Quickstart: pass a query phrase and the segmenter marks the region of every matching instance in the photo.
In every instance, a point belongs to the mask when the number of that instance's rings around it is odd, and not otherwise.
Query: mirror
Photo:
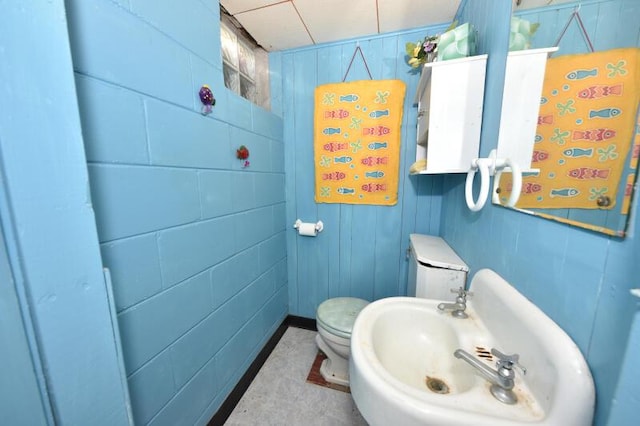
[[[640,125],[637,112],[640,95],[638,55],[640,39],[640,2],[636,0],[584,0],[580,2],[556,0],[514,0],[511,47],[517,50],[525,41],[514,39],[514,21],[531,33],[530,49],[559,46],[547,64],[537,123],[531,168],[540,170],[523,175],[522,196],[514,208],[530,214],[616,236],[623,237],[626,230],[640,151]],[[493,202],[504,206],[510,194],[510,176],[505,173],[494,182]],[[618,48],[636,48],[622,51]]]

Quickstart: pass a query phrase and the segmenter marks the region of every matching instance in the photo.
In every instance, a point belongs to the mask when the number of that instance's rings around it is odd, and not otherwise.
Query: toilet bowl
[[[316,314],[316,321],[318,332],[316,339],[317,346],[328,357],[321,363],[320,373],[327,382],[349,386],[348,360],[350,352],[350,340],[352,327],[358,314],[369,302],[365,300],[351,297],[337,297],[325,301],[319,305]]]

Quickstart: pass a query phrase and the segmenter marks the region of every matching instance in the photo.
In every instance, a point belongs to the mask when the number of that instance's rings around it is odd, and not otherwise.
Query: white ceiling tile
[[[249,33],[268,51],[281,50],[313,44],[311,39],[293,6],[290,2],[284,2],[272,6],[266,7],[235,15],[236,18]]]
[[[517,0],[513,0],[513,10],[517,10],[530,9],[532,8],[548,6],[551,2],[550,0],[522,0],[519,6],[516,1]],[[552,5],[556,5],[568,2],[573,0],[554,0]]]
[[[270,51],[287,49],[319,43],[337,41],[376,34],[450,22],[453,19],[461,0],[279,0],[220,0],[222,4],[264,48]],[[544,0],[523,0],[523,2],[535,2]]]
[[[314,41],[318,43],[334,41],[374,34],[378,33],[377,22],[376,0],[350,0],[346,2],[342,0],[292,0],[307,27]]]
[[[284,0],[220,0],[220,2],[225,9],[232,15],[243,12],[271,5],[282,2]]]
[[[378,4],[380,20],[380,32],[383,33],[436,24],[447,23],[452,22],[461,0],[423,0],[419,1],[411,0],[378,0]]]

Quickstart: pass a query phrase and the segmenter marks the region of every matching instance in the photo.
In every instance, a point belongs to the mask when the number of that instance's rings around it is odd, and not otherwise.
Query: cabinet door
[[[425,146],[427,145],[429,122],[431,96],[431,81],[430,78],[424,90],[420,95],[418,104],[417,125],[417,141],[418,145]]]
[[[465,173],[470,169],[471,160],[478,157],[481,125],[485,74],[487,54],[469,57],[425,64],[418,86],[416,98],[418,104],[416,161],[426,162],[426,168],[418,172],[423,174],[436,173]]]

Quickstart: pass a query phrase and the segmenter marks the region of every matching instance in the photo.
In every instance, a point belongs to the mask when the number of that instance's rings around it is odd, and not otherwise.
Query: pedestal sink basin
[[[595,395],[593,380],[582,354],[568,335],[539,309],[493,271],[484,268],[475,275],[470,286],[473,296],[467,302],[467,319],[456,318],[436,308],[441,301],[415,298],[395,297],[375,301],[362,310],[354,325],[351,338],[350,381],[352,395],[361,413],[370,425],[512,425],[587,426],[592,424]],[[519,355],[519,363],[526,368],[526,374],[516,369],[514,392],[518,401],[511,405],[498,401],[489,390],[491,384],[477,370],[453,354],[459,348],[475,356],[489,367],[495,369],[496,359],[490,352],[494,348],[501,352]]]

